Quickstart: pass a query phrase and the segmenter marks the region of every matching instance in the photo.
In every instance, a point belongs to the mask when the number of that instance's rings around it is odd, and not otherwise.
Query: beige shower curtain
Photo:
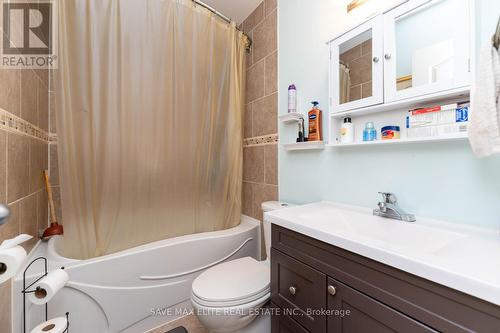
[[[339,85],[340,97],[339,95],[340,104],[342,104],[346,103],[350,101],[350,87],[351,83],[350,76],[350,70],[348,66],[346,64],[340,63],[339,66]]]
[[[59,32],[60,36],[59,69],[55,72],[58,140],[64,227],[63,254],[73,258],[88,258],[111,253],[153,241],[181,235],[229,228],[240,224],[242,173],[242,124],[244,105],[244,53],[247,40],[232,24],[227,24],[188,0],[65,0],[60,2]]]

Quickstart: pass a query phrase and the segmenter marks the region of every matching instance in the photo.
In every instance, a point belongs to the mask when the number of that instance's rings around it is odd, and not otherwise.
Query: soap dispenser
[[[313,103],[313,109],[308,112],[309,126],[309,132],[308,141],[321,141],[322,139],[322,111],[318,108],[319,102],[313,100],[312,105]]]

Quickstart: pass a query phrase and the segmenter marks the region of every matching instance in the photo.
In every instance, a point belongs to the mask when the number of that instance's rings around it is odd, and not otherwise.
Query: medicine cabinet
[[[383,50],[383,17],[380,15],[366,22],[360,26],[342,35],[331,44],[331,76],[333,91],[334,107],[338,112],[381,103],[383,102],[383,63],[381,57]]]
[[[470,67],[471,39],[471,0],[410,0],[397,7],[376,16],[341,35],[330,42],[330,68],[331,112],[336,113],[377,105],[412,99],[433,94],[438,97],[442,93],[469,86],[471,78]]]
[[[421,1],[411,1],[398,7],[384,15],[384,77],[385,101],[390,102],[470,85],[470,19],[469,0],[445,0]]]

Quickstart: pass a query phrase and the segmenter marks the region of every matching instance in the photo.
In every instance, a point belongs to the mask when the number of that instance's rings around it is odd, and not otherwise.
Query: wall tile
[[[48,85],[47,87],[48,82],[44,83],[40,79],[38,82],[38,126],[45,131],[49,131],[49,98]]]
[[[34,194],[22,199],[19,203],[20,208],[20,223],[21,233],[25,233],[34,237],[33,239],[23,245],[27,252],[31,250],[36,243],[38,239],[37,234],[38,227],[37,226],[37,196],[38,195]]]
[[[253,108],[253,136],[262,136],[268,134],[272,134],[277,133],[277,111],[278,105],[277,93],[274,94],[259,100],[254,103]]]
[[[247,69],[253,65],[253,47],[251,47],[250,50],[246,51],[245,56],[246,54],[246,67]],[[247,33],[248,37],[252,40],[253,43],[253,32],[251,31]]]
[[[275,52],[265,58],[265,96],[269,95],[277,91],[277,83],[278,81],[277,77],[278,65],[278,54],[279,53]]]
[[[252,137],[252,130],[253,126],[252,124],[253,122],[252,117],[253,119],[252,103],[250,103],[246,105],[244,121],[244,138],[248,138]]]
[[[15,237],[20,234],[20,221],[19,202],[17,202],[9,205],[10,213],[11,213],[8,222],[1,226],[0,227],[0,240],[9,239]]]
[[[243,152],[243,180],[253,182],[264,182],[264,146],[254,146],[252,147],[244,147]]]
[[[4,130],[0,130],[0,203],[5,203],[7,196],[6,192],[7,162],[7,134]]]
[[[7,138],[7,151],[8,155],[7,168],[8,177],[7,178],[7,201],[10,203],[28,195],[29,194],[30,178],[29,170],[30,146],[30,138],[20,135],[8,133]]]
[[[267,184],[278,185],[278,163],[277,144],[271,145],[265,145],[265,183]]]
[[[350,69],[350,73],[351,83],[352,86],[360,84],[371,80],[372,72],[372,58],[368,55],[364,56],[354,60],[349,65]]]
[[[30,145],[30,193],[36,192],[39,190],[44,188],[44,184],[43,171],[48,169],[48,144],[44,142],[35,139],[31,139]]]
[[[373,96],[372,95],[372,81],[368,81],[368,82],[362,84],[361,86],[362,96],[364,98]]]
[[[59,177],[58,156],[58,145],[53,143],[49,145],[50,156],[49,154],[50,164],[50,168],[49,172],[51,184],[54,185],[58,185],[60,184]]]
[[[362,54],[362,50],[361,45],[359,45],[357,46],[352,48],[339,55],[340,60],[347,64],[348,64],[355,59],[359,58]]]
[[[254,45],[253,47],[254,57],[253,59],[255,63],[259,61],[269,54],[273,52],[277,49],[277,11],[275,11],[268,16],[267,16],[263,22],[256,27],[253,34]]]
[[[243,21],[242,26],[243,30],[247,32],[251,31],[255,26],[263,20],[264,16],[264,3],[262,3]]]
[[[254,217],[262,221],[263,219],[263,213],[261,209],[261,203],[268,201],[278,201],[278,187],[274,185],[257,184],[255,185],[254,200],[253,202],[254,208],[253,207]]]
[[[10,281],[0,285],[0,303],[2,306],[0,312],[0,331],[3,333],[12,333],[11,322],[11,283]],[[10,306],[4,306],[8,304]]]
[[[21,117],[27,121],[37,126],[38,126],[38,78],[33,70],[21,70]]]
[[[265,7],[265,14],[267,15],[273,11],[273,10],[277,8],[277,0],[266,0],[264,1]]]
[[[56,93],[53,92],[49,93],[49,128],[50,126],[49,132],[52,133],[57,133],[56,115],[55,98],[55,94]]]
[[[20,116],[20,107],[21,85],[21,70],[14,70],[0,69],[0,86],[2,87],[0,90],[0,107],[15,115]]]
[[[265,70],[265,65],[264,61],[260,61],[252,66],[247,72],[246,91],[246,102],[248,103],[254,101],[255,99],[263,97],[265,92],[264,90]]]
[[[350,90],[350,96],[349,100],[352,101],[359,100],[361,97],[361,85],[356,85],[358,86],[351,87]]]
[[[242,194],[242,213],[247,216],[254,217],[253,214],[253,205],[254,185],[256,184],[243,181]]]
[[[37,198],[37,225],[38,229],[44,229],[48,224],[48,203],[47,194],[45,190],[41,190],[36,194]]]
[[[363,55],[372,55],[372,39],[366,41],[361,44],[362,54]]]
[[[52,189],[53,193],[53,197],[56,214],[56,218],[59,223],[62,223],[62,218],[61,199],[61,195],[60,186],[54,186]]]

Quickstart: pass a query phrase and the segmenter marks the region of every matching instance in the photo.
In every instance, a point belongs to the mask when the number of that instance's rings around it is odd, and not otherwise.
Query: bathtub
[[[188,314],[192,309],[189,301],[192,281],[206,269],[225,261],[248,256],[260,259],[261,239],[260,222],[244,215],[239,226],[227,230],[189,235],[155,242],[109,255],[87,260],[75,260],[62,257],[57,251],[60,235],[45,243],[40,243],[30,255],[27,262],[42,255],[48,259],[49,269],[64,267],[70,277],[68,284],[50,301],[48,306],[49,318],[60,317],[69,311],[70,327],[69,333],[141,333]],[[13,332],[22,332],[22,269],[13,282]],[[35,305],[27,300],[26,307],[27,332],[37,325],[44,321],[44,306]],[[28,283],[38,277],[43,269],[43,265],[36,263],[27,274]]]

